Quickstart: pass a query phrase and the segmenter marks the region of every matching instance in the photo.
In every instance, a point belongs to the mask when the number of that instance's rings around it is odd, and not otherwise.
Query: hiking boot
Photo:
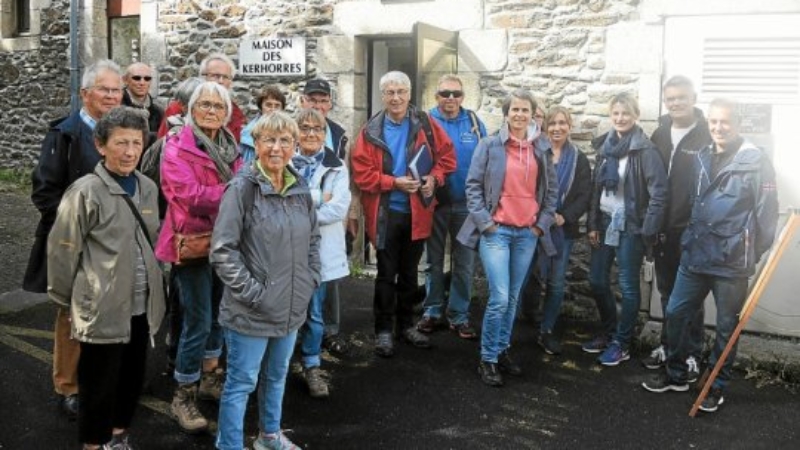
[[[208,425],[207,421],[198,410],[196,402],[197,390],[197,383],[181,384],[176,390],[170,408],[171,415],[176,419],[182,430],[188,433],[196,433],[201,432],[207,429]]]
[[[544,332],[539,334],[537,342],[540,347],[542,347],[545,352],[550,355],[557,355],[561,354],[562,350],[561,344],[558,339],[552,332]]]
[[[376,335],[375,342],[375,353],[379,356],[387,358],[393,356],[394,354],[393,335],[389,332],[381,332]]]
[[[282,431],[278,431],[277,433],[265,434],[260,433],[259,436],[254,443],[254,450],[301,450],[301,448],[295,444],[284,435]]]
[[[347,340],[343,337],[337,334],[337,335],[326,336],[323,338],[322,347],[331,353],[343,356],[346,356],[349,352],[350,346]]]
[[[329,396],[329,388],[327,382],[322,377],[322,370],[318,367],[310,367],[305,369],[304,370],[304,377],[309,390],[309,393],[312,398],[325,398]]]
[[[480,361],[478,368],[478,373],[480,376],[483,383],[487,385],[495,387],[499,387],[503,385],[503,380],[501,375],[498,369],[498,364],[484,361]]]
[[[698,362],[694,356],[689,356],[686,361],[687,367],[687,381],[690,383],[694,383],[699,379],[700,375],[700,371]]]
[[[414,347],[422,349],[429,349],[431,345],[428,337],[421,333],[414,327],[409,327],[404,329],[401,334],[404,341]]]
[[[416,329],[420,332],[428,334],[432,333],[438,329],[439,325],[439,319],[428,316],[423,316],[421,320],[416,324]]]
[[[614,340],[598,358],[599,363],[605,366],[616,366],[620,363],[630,359],[630,355],[628,350],[623,349],[620,343],[615,341]]]
[[[642,363],[644,367],[651,370],[655,370],[663,367],[665,363],[666,359],[666,353],[664,345],[660,345],[652,351],[649,356],[642,360]]]
[[[689,388],[688,383],[684,382],[679,382],[671,379],[666,372],[662,372],[653,376],[647,381],[643,382],[642,385],[646,390],[656,393],[662,393],[670,391],[681,392],[686,392]]]
[[[469,322],[464,322],[457,324],[451,324],[450,329],[456,333],[460,339],[473,340],[477,338],[477,331],[471,326]]]
[[[508,350],[505,350],[498,355],[498,365],[501,371],[503,371],[513,376],[520,376],[523,372],[521,367],[517,363],[513,361],[509,354]]]
[[[719,406],[724,403],[724,398],[722,394],[722,390],[718,388],[712,388],[709,392],[706,397],[701,404],[699,408],[702,411],[711,413],[717,411]]]
[[[609,340],[607,336],[603,335],[598,335],[591,340],[586,342],[582,344],[582,350],[585,352],[594,354],[603,352],[608,346]]]
[[[224,370],[218,367],[211,372],[203,372],[200,381],[197,397],[202,400],[210,400],[219,401],[223,388],[225,376]]]

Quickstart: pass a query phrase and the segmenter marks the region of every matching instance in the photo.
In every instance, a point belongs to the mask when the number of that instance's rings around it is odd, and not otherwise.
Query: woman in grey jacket
[[[243,425],[248,395],[259,385],[260,434],[254,445],[256,450],[297,448],[280,430],[282,403],[286,377],[298,330],[305,321],[308,304],[313,292],[320,284],[320,236],[315,206],[307,186],[301,175],[288,164],[292,157],[299,132],[296,123],[284,112],[275,112],[260,119],[252,130],[256,151],[256,158],[250,167],[243,169],[229,184],[223,198],[213,233],[210,261],[225,286],[218,318],[224,329],[228,353],[228,371],[220,403],[217,448],[242,450],[243,446]]]
[[[80,342],[81,355],[78,367],[80,406],[78,415],[79,437],[85,449],[112,448],[129,448],[127,431],[135,411],[144,380],[147,345],[157,331],[165,311],[161,271],[151,246],[158,228],[158,190],[154,182],[135,170],[147,138],[147,120],[140,112],[128,107],[119,107],[112,110],[97,123],[94,133],[96,146],[103,159],[94,172],[79,179],[64,193],[48,243],[48,293],[51,299],[71,309],[72,337]]]
[[[457,238],[462,244],[472,247],[478,246],[489,286],[489,296],[482,328],[480,360],[478,371],[484,383],[491,386],[502,386],[503,382],[499,369],[518,377],[523,371],[508,355],[519,293],[540,240],[542,248],[548,255],[553,255],[555,250],[544,231],[549,229],[554,222],[557,197],[555,175],[549,141],[542,136],[532,117],[538,105],[530,92],[520,89],[512,92],[502,104],[506,122],[497,135],[482,139],[475,151],[466,182],[466,193],[469,218],[462,227]]]

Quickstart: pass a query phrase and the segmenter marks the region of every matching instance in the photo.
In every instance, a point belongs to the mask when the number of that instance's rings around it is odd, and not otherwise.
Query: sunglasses
[[[152,80],[152,77],[150,76],[132,75],[134,76],[130,76],[131,79],[135,81],[142,81],[143,78],[145,80],[143,81],[148,81],[148,82]]]
[[[459,90],[439,90],[438,92],[437,90],[437,95],[443,98],[456,98],[460,98],[464,95],[463,91]]]

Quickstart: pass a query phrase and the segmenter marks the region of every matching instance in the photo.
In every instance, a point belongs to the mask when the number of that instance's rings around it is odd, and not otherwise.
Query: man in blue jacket
[[[426,242],[428,265],[426,285],[427,289],[423,317],[417,325],[418,331],[431,334],[439,325],[444,307],[445,290],[449,290],[447,317],[451,329],[464,339],[475,339],[478,335],[469,320],[469,309],[474,261],[474,250],[458,242],[455,238],[469,214],[466,206],[465,183],[474,150],[480,139],[487,135],[485,126],[473,111],[463,108],[464,93],[462,80],[455,75],[448,74],[440,77],[436,94],[437,106],[430,110],[430,115],[442,126],[454,144],[457,161],[456,171],[447,176],[446,183],[437,193],[438,203],[435,210],[432,233]],[[449,233],[451,240],[451,277],[448,288],[444,271],[445,245]]]
[[[715,365],[737,326],[739,314],[747,296],[748,278],[754,274],[757,262],[773,243],[778,220],[778,204],[774,169],[766,153],[739,135],[740,118],[735,103],[717,98],[710,103],[708,123],[713,144],[703,149],[698,156],[693,207],[691,217],[681,242],[683,251],[677,277],[667,309],[667,352],[666,371],[643,383],[643,387],[651,392],[688,391],[686,362],[691,344],[687,338],[692,320],[709,292],[713,293],[717,310],[715,343],[709,360],[710,367]],[[730,379],[736,352],[734,345],[700,410],[714,413],[724,401],[723,392]]]

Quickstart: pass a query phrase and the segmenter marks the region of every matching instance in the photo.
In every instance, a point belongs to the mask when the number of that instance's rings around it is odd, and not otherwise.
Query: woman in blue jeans
[[[212,238],[211,263],[225,286],[218,319],[225,330],[228,370],[220,405],[217,449],[240,450],[244,447],[243,426],[248,397],[258,385],[259,434],[254,444],[255,450],[299,449],[282,432],[280,426],[284,389],[290,361],[299,328],[305,321],[310,298],[320,283],[320,236],[315,205],[308,187],[301,174],[288,164],[294,154],[298,133],[298,125],[284,112],[275,112],[258,120],[252,131],[256,148],[256,159],[232,180],[224,195]]]
[[[609,105],[613,130],[593,140],[592,144],[597,152],[592,200],[587,225],[592,252],[590,262],[590,283],[601,319],[601,332],[581,346],[587,353],[602,353],[597,361],[606,366],[615,366],[630,358],[629,351],[641,298],[639,279],[644,254],[655,242],[663,221],[666,198],[666,171],[657,149],[636,123],[640,114],[637,100],[629,94],[624,93],[614,96]],[[622,294],[622,305],[619,321],[617,320],[616,297],[611,288],[611,268],[615,258],[617,262],[619,287]]]
[[[337,280],[350,274],[346,251],[344,221],[347,216],[351,200],[348,171],[343,161],[337,157],[333,150],[325,146],[326,124],[324,116],[314,109],[302,109],[296,117],[300,133],[296,153],[292,161],[293,165],[303,176],[309,186],[318,217],[321,238],[320,247],[321,273],[322,284],[314,291],[308,310],[308,317],[300,335],[303,373],[311,397],[322,398],[329,396],[328,382],[321,375],[321,360],[320,356],[325,326],[323,319],[323,308],[326,302],[327,282]]]
[[[533,295],[530,300],[538,299],[541,294],[539,286],[540,280],[544,281],[546,286],[538,343],[549,355],[561,354],[561,343],[553,332],[557,320],[559,316],[565,292],[566,274],[569,264],[569,259],[574,240],[580,237],[579,220],[587,212],[592,193],[591,170],[588,159],[569,139],[573,123],[571,114],[567,108],[560,106],[554,106],[549,109],[544,121],[544,127],[550,140],[556,176],[557,201],[554,224],[548,233],[558,253],[551,257],[542,253],[537,254],[530,271],[531,275],[528,280]],[[526,286],[525,291],[530,291]]]
[[[527,91],[520,89],[512,92],[505,100],[502,107],[505,123],[496,135],[483,139],[475,150],[466,183],[466,196],[470,218],[460,230],[458,238],[463,244],[474,248],[477,244],[489,286],[489,299],[484,316],[481,339],[481,359],[478,369],[482,381],[489,386],[501,386],[503,381],[500,369],[516,377],[523,372],[508,354],[519,293],[532,260],[539,238],[553,224],[556,200],[555,177],[549,141],[542,135],[532,117],[538,106],[533,96]],[[554,250],[551,241],[543,240],[545,251],[551,255]]]

